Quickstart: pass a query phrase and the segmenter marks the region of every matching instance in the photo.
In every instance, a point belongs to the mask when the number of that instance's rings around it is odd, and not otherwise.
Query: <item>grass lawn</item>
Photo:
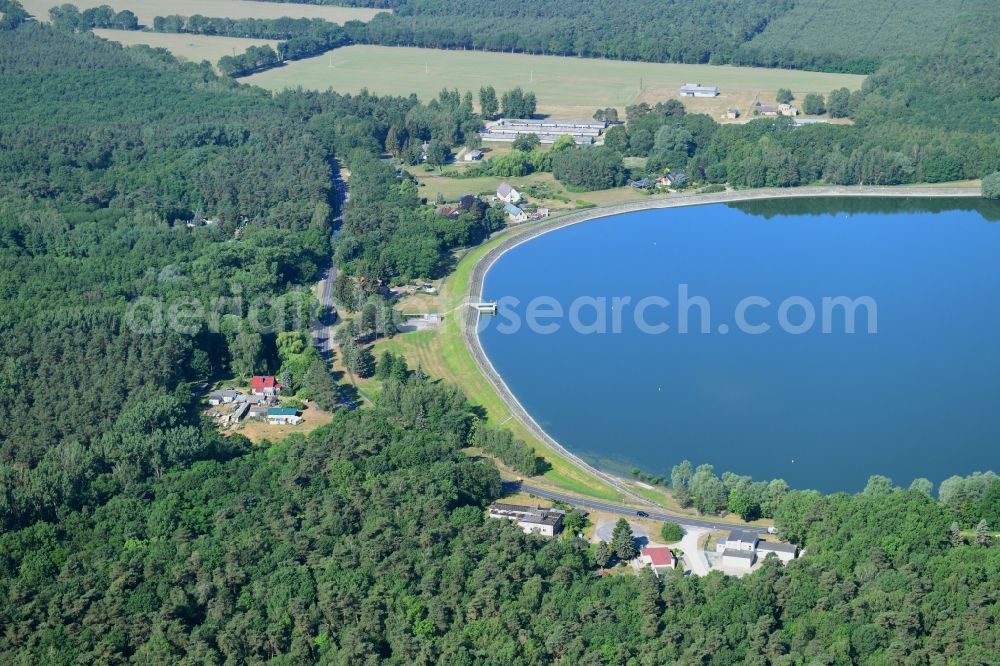
[[[102,29],[94,29],[94,34],[107,40],[114,41],[126,46],[145,44],[155,48],[165,48],[178,58],[196,62],[207,60],[214,65],[224,56],[243,53],[248,47],[268,45],[276,49],[278,40],[254,39],[186,34],[178,34]]]
[[[491,426],[502,426],[510,429],[515,436],[529,443],[552,467],[543,477],[531,479],[531,483],[548,486],[592,497],[614,501],[620,499],[620,493],[603,482],[592,477],[565,460],[536,438],[516,420],[477,368],[462,339],[457,312],[447,317],[440,329],[405,333],[376,343],[373,351],[377,357],[385,350],[404,355],[411,369],[421,366],[428,375],[458,385],[472,403],[485,409]],[[481,256],[507,236],[501,236],[468,252],[441,286],[439,305],[447,311],[462,304],[472,268]],[[368,393],[371,384],[367,382],[359,382],[359,386]]]
[[[155,16],[178,15],[189,16],[197,14],[209,17],[244,18],[255,18],[268,19],[285,17],[298,18],[320,18],[339,23],[351,20],[368,21],[382,10],[321,5],[243,0],[74,0],[73,2],[80,10],[103,5],[111,6],[115,11],[131,10],[143,25],[151,25]],[[20,0],[25,9],[39,20],[48,21],[50,7],[64,4],[63,0]]]
[[[745,110],[756,97],[771,103],[778,88],[790,88],[800,100],[808,92],[826,93],[838,87],[859,88],[864,76],[749,67],[648,63],[569,57],[360,45],[344,48],[247,77],[244,81],[275,90],[296,86],[324,90],[331,87],[338,91],[355,93],[364,88],[379,94],[407,95],[415,92],[425,102],[446,87],[477,93],[481,85],[492,84],[499,92],[519,86],[537,93],[539,113],[565,118],[590,118],[597,108],[613,106],[624,112],[625,106],[641,101],[654,102],[678,97],[677,89],[687,81],[719,86],[722,94],[715,98],[684,98],[689,111],[709,113],[718,119],[731,105]]]
[[[303,419],[298,425],[273,425],[264,421],[246,419],[234,430],[226,429],[221,432],[226,435],[238,433],[244,435],[255,444],[265,439],[276,442],[292,434],[305,434],[331,422],[333,418],[333,413],[324,411],[314,404],[309,404],[301,412]]]
[[[638,200],[645,196],[629,186],[604,190],[581,192],[570,192],[548,172],[536,173],[521,177],[503,178],[492,176],[465,178],[449,177],[438,171],[427,171],[423,165],[414,167],[405,167],[418,181],[420,195],[430,202],[435,201],[438,194],[442,195],[446,201],[455,201],[465,194],[495,195],[497,186],[502,182],[507,182],[526,195],[529,202],[544,205],[553,210],[566,210],[581,207],[577,202],[583,202],[596,205],[606,205]],[[530,190],[533,185],[545,186],[556,198],[538,197],[532,196]],[[449,168],[461,169],[461,167],[446,167],[446,173]]]

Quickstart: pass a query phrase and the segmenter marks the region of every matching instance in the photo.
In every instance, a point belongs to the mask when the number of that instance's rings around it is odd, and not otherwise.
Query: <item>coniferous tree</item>
[[[984,518],[977,525],[975,535],[976,543],[987,548],[991,543],[991,535],[988,524]]]
[[[634,535],[631,527],[624,518],[619,518],[614,528],[612,536],[612,548],[616,556],[623,561],[627,561],[633,559],[637,554],[637,550]]]
[[[950,543],[954,546],[959,546],[964,544],[964,539],[961,533],[960,527],[957,521],[953,521],[949,529],[948,536]]]
[[[595,561],[598,566],[602,568],[605,568],[611,560],[612,556],[612,551],[606,542],[602,541],[596,546],[595,557]]]

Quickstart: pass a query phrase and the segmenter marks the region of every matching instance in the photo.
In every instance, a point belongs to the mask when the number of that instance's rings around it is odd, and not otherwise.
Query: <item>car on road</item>
[[[643,511],[636,511],[636,515],[639,517],[648,518],[649,514],[647,512]]]

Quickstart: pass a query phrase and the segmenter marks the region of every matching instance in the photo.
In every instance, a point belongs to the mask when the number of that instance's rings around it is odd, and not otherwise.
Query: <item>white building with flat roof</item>
[[[718,87],[710,86],[703,86],[698,83],[686,83],[679,90],[681,96],[692,97],[715,97],[719,95],[720,91]]]

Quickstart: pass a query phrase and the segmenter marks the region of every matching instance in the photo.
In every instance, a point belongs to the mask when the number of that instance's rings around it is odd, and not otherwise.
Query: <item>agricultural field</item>
[[[254,39],[185,34],[157,33],[153,32],[100,29],[94,29],[94,34],[107,40],[114,41],[126,46],[145,44],[155,48],[165,48],[178,58],[196,62],[207,60],[214,65],[223,56],[243,53],[248,47],[269,45],[276,49],[278,40]]]
[[[936,0],[910,0],[903,11],[896,3],[865,0],[843,0],[831,3],[827,0],[797,0],[792,8],[769,22],[765,30],[749,42],[750,47],[773,51],[830,53],[850,57],[864,56],[882,58],[890,52],[913,54],[929,54],[944,51],[967,52],[972,45],[996,44],[995,36],[1000,24],[995,0],[967,0],[957,3],[943,3]]]
[[[358,92],[365,87],[374,93],[404,95],[415,93],[426,101],[444,87],[477,92],[482,85],[489,84],[501,91],[518,86],[536,93],[539,113],[564,118],[589,118],[597,108],[613,106],[623,111],[625,106],[642,101],[653,103],[678,96],[677,89],[688,81],[721,87],[721,96],[714,98],[684,98],[688,111],[708,113],[718,118],[731,106],[745,110],[755,99],[773,103],[777,88],[790,88],[799,99],[808,92],[826,93],[838,87],[859,88],[864,76],[748,67],[647,63],[551,56],[359,45],[347,47],[247,77],[243,81],[274,90],[298,86],[322,90],[330,88],[343,92]]]
[[[264,19],[285,17],[300,18],[319,18],[338,23],[354,20],[367,21],[383,10],[320,5],[262,2],[247,0],[71,0],[81,10],[102,5],[109,5],[117,11],[129,10],[136,14],[141,24],[150,25],[155,17],[174,14],[188,16],[198,14],[211,17],[244,18],[260,18]],[[47,21],[50,7],[61,5],[63,1],[51,0],[20,0],[25,9],[40,20]]]

